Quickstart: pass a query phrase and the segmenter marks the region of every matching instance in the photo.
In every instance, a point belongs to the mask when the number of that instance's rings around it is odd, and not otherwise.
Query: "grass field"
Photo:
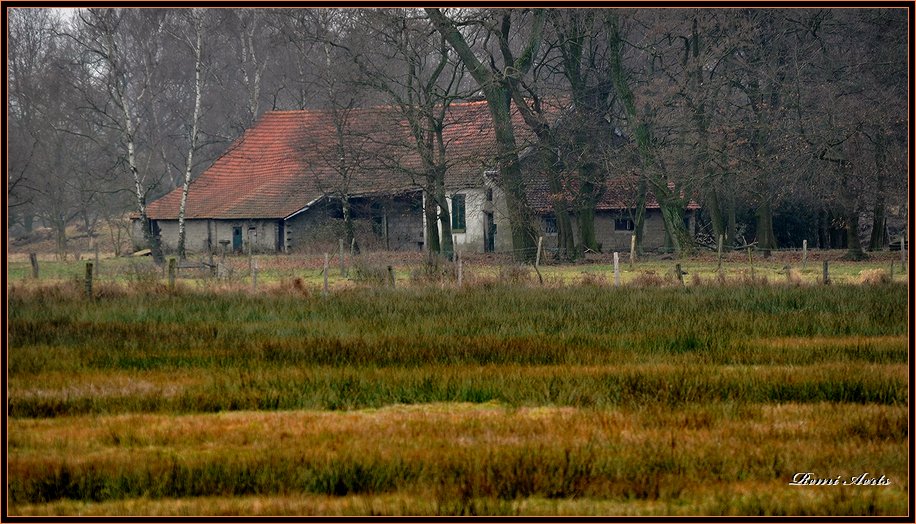
[[[824,260],[829,263],[829,276],[833,283],[859,283],[882,273],[884,278],[899,282],[907,281],[907,270],[901,265],[900,252],[874,252],[864,261],[847,261],[843,259],[845,251],[811,250],[804,261],[801,251],[774,252],[773,256],[765,258],[759,253],[734,252],[725,254],[721,271],[715,253],[704,253],[687,260],[664,259],[658,256],[641,257],[631,268],[626,252],[619,255],[620,283],[667,285],[675,284],[674,267],[681,263],[685,285],[700,285],[711,282],[815,284],[822,280]],[[339,257],[331,256],[328,275],[330,287],[350,287],[354,283],[381,283],[388,278],[387,266],[392,264],[396,282],[403,284],[456,283],[456,265],[445,262],[431,269],[421,253],[373,253],[368,255],[343,257],[347,276],[341,276]],[[289,287],[296,278],[309,289],[319,289],[323,283],[323,256],[305,255],[260,254],[252,257],[258,266],[258,282],[262,285],[276,284]],[[578,284],[593,285],[614,285],[612,255],[589,255],[589,261],[576,264],[556,264],[545,255],[540,271],[546,286]],[[540,283],[532,266],[518,267],[501,255],[466,254],[463,266],[465,281],[472,284],[510,280],[514,283]],[[147,257],[115,257],[103,253],[98,261],[97,278],[103,282],[138,284],[167,283],[165,267],[159,268]],[[54,255],[38,255],[40,280],[46,282],[74,281],[84,279],[86,262],[96,262],[92,255],[82,254],[82,260],[59,261]],[[223,283],[223,287],[250,285],[251,275],[249,259],[244,256],[230,256],[224,261],[230,275]],[[26,252],[8,256],[8,281],[23,284],[33,283],[31,266]],[[212,287],[208,271],[185,269],[178,272],[179,281],[194,287]],[[208,257],[192,256],[190,262],[210,262]]]
[[[544,287],[532,273],[471,261],[464,288],[453,284],[449,267],[431,272],[420,261],[398,267],[399,284],[393,289],[371,279],[373,267],[351,268],[351,280],[336,277],[328,297],[320,295],[320,267],[270,265],[265,256],[257,294],[246,281],[182,280],[175,290],[119,260],[126,271],[98,279],[94,300],[86,300],[76,276],[51,269],[36,283],[10,263],[9,308],[8,501],[11,515],[474,515],[906,515],[908,489],[908,416],[907,287],[901,283],[861,276],[890,264],[878,261],[836,269],[835,286],[815,285],[816,277],[794,281],[776,272],[762,285],[764,265],[756,266],[753,280],[732,260],[725,279],[717,279],[715,260],[683,263],[695,275],[710,267],[710,274],[677,285],[663,271],[670,261],[641,264],[616,288],[606,265],[544,266]],[[886,477],[888,486],[791,486],[794,475],[806,472],[823,478]]]

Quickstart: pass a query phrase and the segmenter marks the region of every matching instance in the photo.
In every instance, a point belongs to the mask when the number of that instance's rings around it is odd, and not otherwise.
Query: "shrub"
[[[388,279],[388,266],[382,260],[369,256],[354,257],[350,273],[350,277],[353,281],[363,283],[375,285],[384,285]]]
[[[411,283],[420,284],[441,284],[456,281],[457,277],[457,265],[454,263],[436,255],[432,255],[427,257],[423,264],[418,267],[412,269],[410,273],[410,279]]]
[[[605,287],[609,285],[608,279],[604,275],[586,272],[583,272],[577,282],[578,285],[592,287]]]
[[[869,270],[864,270],[859,273],[859,283],[871,285],[886,284],[891,281],[887,272],[883,269],[867,269]]]
[[[650,270],[636,275],[630,282],[630,286],[641,287],[661,287],[666,286],[669,282],[664,278],[660,276],[653,270]]]
[[[139,290],[151,291],[157,288],[161,275],[161,269],[150,259],[141,261],[131,262],[127,271],[127,278],[132,288]]]
[[[501,264],[498,269],[498,281],[505,284],[522,284],[531,282],[532,278],[531,275],[532,271],[529,267],[518,264]]]

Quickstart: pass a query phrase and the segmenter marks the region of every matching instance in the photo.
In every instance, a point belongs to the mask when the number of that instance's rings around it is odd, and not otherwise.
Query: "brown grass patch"
[[[888,272],[883,269],[868,269],[860,272],[858,278],[858,283],[866,285],[873,285],[886,284],[891,282]]]
[[[663,287],[671,284],[671,280],[667,278],[660,276],[653,270],[638,273],[629,283],[630,286],[637,287]]]

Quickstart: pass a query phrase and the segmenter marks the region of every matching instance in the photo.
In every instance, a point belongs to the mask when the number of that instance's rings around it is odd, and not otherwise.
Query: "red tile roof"
[[[423,182],[422,163],[412,144],[407,121],[391,108],[378,107],[335,112],[328,110],[275,111],[266,113],[202,174],[191,183],[185,216],[189,219],[287,218],[325,195],[391,193],[421,189]],[[452,104],[443,134],[449,163],[445,184],[452,189],[483,186],[483,171],[495,168],[496,142],[486,101]],[[182,191],[180,186],[147,206],[150,219],[176,219]],[[529,175],[528,197],[535,210],[549,212],[550,197],[545,178],[534,174]],[[517,143],[521,151],[533,142],[532,134],[516,110],[513,116]],[[608,190],[599,208],[630,207],[623,190]],[[344,147],[342,163],[335,119],[342,123]]]
[[[190,186],[185,218],[280,218],[289,216],[325,195],[385,193],[419,189],[423,181],[420,158],[413,148],[407,124],[393,109],[369,108],[337,112],[320,110],[275,111],[266,113]],[[446,182],[453,188],[482,185],[483,170],[494,163],[495,141],[486,102],[471,102],[451,105],[444,133],[449,163]],[[151,219],[173,219],[177,217],[182,188],[177,188],[149,205],[147,211]],[[335,115],[344,130],[344,162],[340,162]]]

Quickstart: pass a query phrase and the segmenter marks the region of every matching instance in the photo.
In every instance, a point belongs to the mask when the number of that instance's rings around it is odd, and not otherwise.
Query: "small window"
[[[493,201],[493,189],[491,188],[487,188],[486,191],[486,201],[491,202]]]
[[[544,219],[544,230],[545,234],[557,234],[557,221],[555,216],[546,216]]]
[[[631,231],[635,230],[633,220],[628,218],[616,218],[615,221],[615,231]]]
[[[452,198],[452,227],[453,231],[464,230],[466,229],[466,216],[465,195],[459,194],[455,194]]]

